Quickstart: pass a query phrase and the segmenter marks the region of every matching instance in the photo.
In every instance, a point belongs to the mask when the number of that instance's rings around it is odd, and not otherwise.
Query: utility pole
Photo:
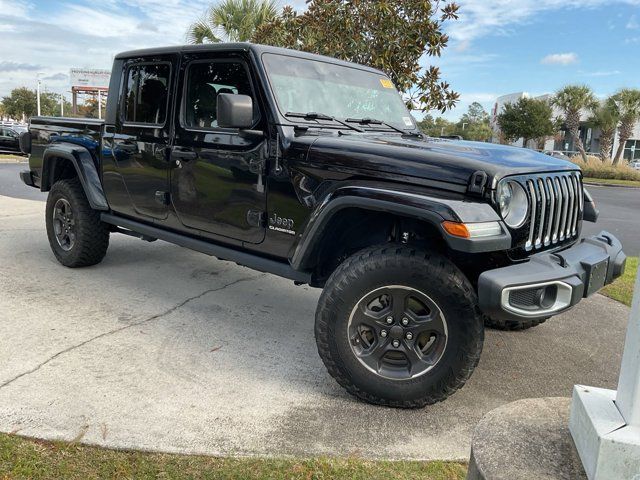
[[[102,119],[102,99],[101,90],[98,90],[98,113],[99,119]]]
[[[60,100],[60,105],[61,117],[65,116],[64,115],[64,97],[65,96],[61,95]]]
[[[40,95],[41,81],[39,77],[40,77],[41,73],[37,73],[37,115],[41,117],[41,106]]]

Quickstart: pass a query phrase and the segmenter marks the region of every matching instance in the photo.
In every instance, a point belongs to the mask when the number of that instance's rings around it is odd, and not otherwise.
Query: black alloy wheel
[[[424,374],[433,368],[442,357],[447,345],[448,330],[446,319],[438,306],[428,295],[413,288],[399,285],[392,285],[378,288],[364,296],[356,305],[349,318],[348,333],[353,352],[363,365],[372,372],[385,378],[396,380],[411,379]]]
[[[59,198],[56,202],[53,209],[53,216],[52,220],[55,237],[60,247],[65,251],[70,251],[75,245],[76,240],[75,221],[71,206],[67,200],[63,198]]]

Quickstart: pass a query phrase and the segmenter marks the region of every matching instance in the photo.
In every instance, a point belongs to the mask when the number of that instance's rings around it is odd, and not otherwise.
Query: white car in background
[[[640,161],[633,161],[629,164],[630,166],[630,167],[636,170],[640,170]]]

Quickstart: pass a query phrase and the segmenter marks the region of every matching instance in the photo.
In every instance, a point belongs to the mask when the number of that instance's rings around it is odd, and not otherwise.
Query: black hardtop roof
[[[361,69],[384,75],[382,71],[366,66],[344,61],[331,57],[320,55],[289,49],[259,44],[246,43],[220,43],[189,45],[183,45],[163,47],[157,47],[127,51],[117,54],[115,59],[123,59],[156,55],[176,53],[191,52],[241,51],[246,52],[251,51],[259,57],[263,53],[273,53],[285,55],[353,67],[356,65]]]

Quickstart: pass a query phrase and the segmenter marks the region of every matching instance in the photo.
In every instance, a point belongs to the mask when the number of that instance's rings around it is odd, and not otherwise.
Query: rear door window
[[[164,125],[166,118],[170,73],[171,69],[169,63],[159,63],[157,64],[144,64],[134,65],[128,68],[126,77],[125,94],[123,109],[123,121],[130,123],[157,125]]]

